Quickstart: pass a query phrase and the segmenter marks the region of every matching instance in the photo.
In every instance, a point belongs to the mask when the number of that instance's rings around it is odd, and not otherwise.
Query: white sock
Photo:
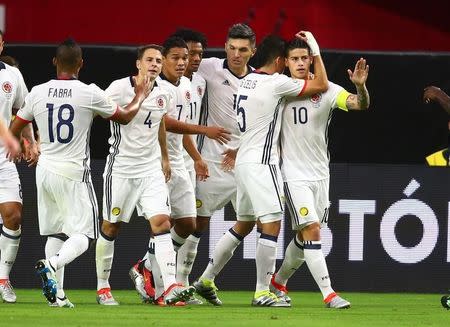
[[[257,246],[256,251],[256,263],[257,275],[256,292],[262,291],[269,290],[269,284],[272,276],[275,271],[276,258],[277,250],[277,237],[261,233]]]
[[[286,249],[284,259],[281,266],[276,274],[274,279],[276,283],[280,284],[284,286],[287,284],[288,280],[299,268],[305,261],[303,246],[303,242],[299,241],[296,235],[291,241]]]
[[[111,238],[100,232],[100,235],[96,243],[96,258],[97,286],[97,290],[105,288],[110,288],[109,279],[112,267],[114,252],[115,239]]]
[[[45,254],[46,258],[49,258],[57,254],[57,253],[61,248],[64,243],[64,241],[62,237],[60,239],[58,235],[54,236],[48,236],[47,239],[45,246]],[[61,299],[65,297],[65,293],[63,289],[64,281],[64,267],[59,268],[55,273],[57,281],[57,297]]]
[[[304,257],[310,271],[321,291],[324,299],[329,295],[335,291],[332,288],[326,262],[321,247],[321,241],[304,241]]]
[[[148,261],[150,261],[150,264],[152,268],[152,275],[154,280],[155,292],[155,299],[156,299],[163,295],[164,291],[165,291],[164,286],[164,284],[160,268],[157,262],[155,255],[155,245],[153,236],[150,240],[148,255]]]
[[[175,274],[176,276],[176,254],[173,247],[170,233],[154,235],[155,251],[155,257],[160,269],[165,290],[167,290],[172,284],[176,283]]]
[[[196,233],[197,237],[192,234],[186,239],[184,244],[180,247],[177,253],[177,269],[176,276],[177,282],[182,284],[186,287],[189,286],[189,276],[192,270],[193,264],[195,260],[197,254],[197,250],[200,239],[200,235]]]
[[[173,226],[170,230],[170,232],[173,244],[174,250],[177,252],[180,247],[185,243],[186,239],[184,238],[183,238],[177,234],[174,227]]]
[[[149,239],[148,248],[143,258],[141,259],[144,263],[144,267],[150,271],[152,271],[151,263],[149,257],[149,250],[151,246],[152,239],[151,238]]]
[[[89,245],[89,240],[86,235],[80,234],[74,234],[66,240],[58,253],[48,259],[52,267],[57,270],[65,266],[71,262],[82,254],[88,249]]]
[[[210,259],[207,267],[200,278],[202,278],[210,280],[214,280],[217,275],[218,275],[225,265],[231,258],[235,250],[243,240],[243,237],[235,232],[231,227],[219,240],[216,245],[211,259]]]
[[[0,240],[0,253],[1,251],[0,260],[0,279],[9,279],[9,275],[16,258],[20,242],[21,232],[21,227],[17,230],[11,230],[3,226],[1,233]]]

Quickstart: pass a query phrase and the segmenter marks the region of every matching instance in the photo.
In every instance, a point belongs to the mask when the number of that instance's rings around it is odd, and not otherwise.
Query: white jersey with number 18
[[[279,163],[278,147],[278,143],[281,121],[281,112],[283,108],[283,100],[285,96],[297,96],[302,93],[307,82],[303,80],[295,80],[283,75],[277,73],[270,75],[264,73],[254,72],[245,77],[241,82],[238,90],[236,107],[237,113],[236,117],[239,128],[241,132],[241,139],[239,149],[236,160],[236,165],[244,163],[257,163],[267,165],[275,165]]]
[[[76,79],[70,80],[54,80],[35,86],[25,99],[25,106],[18,112],[17,117],[28,122],[35,120],[40,132],[41,148],[41,153],[38,164],[54,173],[76,181],[88,182],[90,174],[90,151],[89,146],[90,130],[93,118],[97,113],[106,119],[113,116],[117,109],[117,104],[110,100],[103,91],[94,84],[88,85]]]

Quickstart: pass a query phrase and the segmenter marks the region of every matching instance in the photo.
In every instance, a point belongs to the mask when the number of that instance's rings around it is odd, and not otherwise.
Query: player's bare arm
[[[450,114],[450,97],[443,91],[439,88],[435,86],[429,86],[424,89],[423,99],[425,103],[436,102],[438,102],[447,113]]]
[[[197,180],[201,181],[205,181],[209,176],[209,172],[207,164],[204,162],[200,154],[196,148],[194,144],[190,135],[184,133],[183,138],[183,146],[184,148],[192,159],[193,159],[194,163],[194,168],[196,172],[196,174]]]
[[[166,130],[173,133],[182,134],[201,134],[205,135],[209,138],[215,140],[221,144],[226,144],[230,140],[231,140],[229,131],[221,127],[217,126],[207,126],[197,125],[186,123],[170,117],[169,118],[166,114],[165,118]]]
[[[165,181],[166,183],[170,180],[171,176],[171,169],[168,154],[166,142],[166,133],[165,122],[163,118],[160,123],[159,129],[158,132],[158,139],[160,147],[161,153],[161,160],[162,170],[165,177]]]
[[[11,161],[19,155],[20,155],[20,147],[19,143],[15,137],[9,132],[3,121],[0,121],[0,138],[3,142],[6,148],[7,156],[9,159]]]
[[[39,147],[34,137],[34,132],[32,123],[28,123],[23,129],[21,133],[23,140],[23,145],[22,149],[23,157],[27,162],[29,167],[37,164],[40,152],[39,151]]]
[[[368,77],[369,69],[369,65],[366,64],[366,60],[364,58],[360,58],[355,65],[354,72],[349,69],[347,70],[350,79],[355,86],[358,94],[352,94],[347,97],[346,104],[347,108],[351,110],[364,110],[368,108],[370,104],[370,98],[369,93],[366,86],[366,82]]]
[[[295,36],[300,39],[306,42],[309,46],[311,50],[311,54],[314,58],[314,63],[313,61],[315,75],[315,79],[311,80],[308,80],[303,90],[300,95],[303,96],[312,95],[318,93],[322,93],[328,90],[328,80],[326,70],[321,57],[320,53],[320,49],[318,44],[311,32],[305,31],[299,31]]]
[[[155,80],[151,80],[147,75],[145,78],[139,79],[133,77],[135,88],[135,96],[131,102],[124,108],[121,108],[119,105],[116,112],[110,119],[121,124],[128,124],[135,116],[139,110],[142,103],[148,96],[151,90]]]

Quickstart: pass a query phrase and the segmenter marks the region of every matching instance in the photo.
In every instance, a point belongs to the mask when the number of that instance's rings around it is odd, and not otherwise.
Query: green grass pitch
[[[48,307],[39,289],[29,290],[17,289],[18,302],[14,304],[0,303],[0,326],[81,326],[180,326],[255,326],[262,327],[281,326],[314,327],[319,326],[346,327],[355,326],[450,326],[450,312],[442,308],[439,294],[412,294],[344,293],[340,294],[352,303],[352,309],[332,310],[324,308],[319,292],[289,292],[293,302],[293,308],[255,308],[250,306],[252,292],[239,292],[221,291],[219,295],[225,305],[221,307],[214,307],[208,304],[197,306],[175,307],[160,307],[140,303],[136,292],[129,290],[114,290],[113,294],[121,305],[116,307],[99,306],[95,301],[95,291],[81,290],[67,290],[67,295],[75,305],[74,309]]]

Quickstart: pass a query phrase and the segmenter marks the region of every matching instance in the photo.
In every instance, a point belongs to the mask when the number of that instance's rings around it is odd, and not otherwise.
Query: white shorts
[[[196,188],[196,174],[195,169],[191,169],[193,170],[187,170],[192,184],[194,191]]]
[[[196,214],[195,197],[194,190],[189,174],[185,168],[178,169],[172,169],[171,178],[167,184],[169,191],[169,195],[171,210],[171,218],[175,219],[180,218],[192,217],[196,217],[197,213]]]
[[[20,180],[17,171],[14,166],[14,169],[4,170],[0,172],[0,203],[15,202],[22,204],[22,192]],[[4,223],[3,222],[0,212],[0,224]]]
[[[39,227],[41,236],[63,233],[70,237],[72,234],[83,234],[93,239],[98,238],[98,207],[95,193],[89,175],[89,182],[81,182],[75,181],[54,173],[38,165],[36,169],[36,178],[38,209]]]
[[[279,214],[281,220],[284,205],[283,202],[283,196],[282,179],[279,168],[275,165],[268,165],[253,163],[247,163],[236,166],[237,196],[237,214],[238,220],[256,220],[256,218],[263,218],[267,215],[274,217],[268,214]],[[270,222],[261,220],[263,222]]]
[[[129,223],[135,207],[139,216],[144,216],[147,220],[157,215],[170,215],[170,208],[168,195],[168,191],[162,171],[158,170],[151,176],[140,178],[124,178],[113,176],[105,176],[104,181],[103,208],[103,218],[109,222],[113,223],[122,222]]]
[[[214,213],[216,211],[223,208],[228,202],[232,202],[233,207],[235,207],[237,186],[234,171],[224,171],[221,167],[221,163],[208,162],[208,165],[210,176],[206,181],[197,181],[196,192],[197,215],[203,217],[211,217]]]
[[[286,198],[286,202],[290,213],[292,226],[293,230],[300,230],[309,225],[319,221],[322,227],[327,225],[329,208],[329,179],[323,179],[325,180],[313,181],[294,181],[284,182],[284,190]]]

